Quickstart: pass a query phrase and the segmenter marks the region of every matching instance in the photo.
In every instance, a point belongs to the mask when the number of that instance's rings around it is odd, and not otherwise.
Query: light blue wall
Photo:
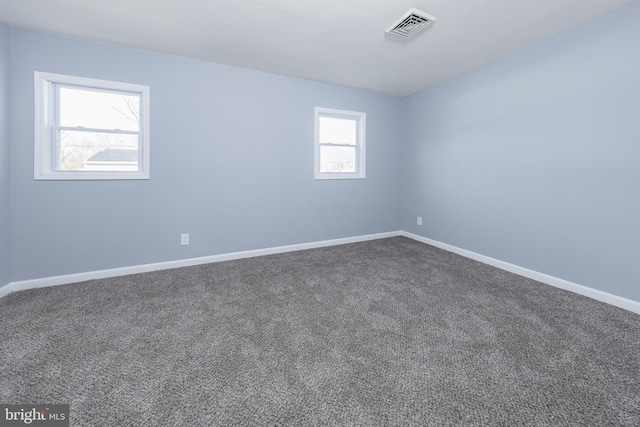
[[[400,229],[399,162],[398,138],[400,99],[353,89],[289,78],[222,65],[51,36],[23,30],[12,30],[11,84],[12,132],[11,152],[13,281],[284,245],[392,231]],[[150,85],[151,91],[151,179],[147,181],[80,182],[33,181],[33,74],[34,70]],[[313,179],[314,106],[367,112],[367,180],[317,181]],[[191,245],[179,246],[179,233],[190,233]]]
[[[9,158],[10,112],[9,107],[9,68],[10,34],[9,28],[0,22],[0,287],[10,282],[10,200],[9,167],[10,165]]]
[[[636,1],[599,18],[461,76],[404,99],[405,135],[402,156],[402,225],[405,230],[469,250],[631,299],[640,300],[640,86],[640,2]],[[424,226],[416,226],[416,216],[424,216]]]

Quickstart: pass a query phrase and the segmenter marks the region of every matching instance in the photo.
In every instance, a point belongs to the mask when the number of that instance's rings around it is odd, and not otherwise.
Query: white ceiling
[[[627,3],[632,0],[226,0],[0,0],[0,20],[10,26],[240,66],[273,73],[344,85],[400,96],[406,95],[469,70]],[[435,16],[439,19],[408,43],[386,36],[384,31],[413,6]]]

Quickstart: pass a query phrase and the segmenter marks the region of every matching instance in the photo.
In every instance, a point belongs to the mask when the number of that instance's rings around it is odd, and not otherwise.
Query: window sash
[[[138,123],[138,130],[134,131],[124,130],[116,128],[94,128],[79,126],[74,127],[62,126],[60,123],[60,117],[62,110],[60,89],[65,88],[77,90],[83,90],[91,92],[98,92],[114,94],[125,96],[136,96],[141,103],[141,93],[137,92],[107,89],[88,86],[77,85],[58,83],[52,83],[54,100],[53,100],[55,107],[53,113],[52,127],[58,128],[64,130],[81,130],[88,129],[89,131],[102,132],[119,132],[123,133],[128,132],[135,132],[140,133],[140,123]]]
[[[112,130],[108,129],[95,129],[79,127],[56,126],[52,128],[51,145],[51,152],[55,154],[51,158],[52,164],[52,170],[63,172],[69,172],[73,173],[78,172],[84,172],[77,170],[68,170],[62,169],[60,164],[62,157],[61,148],[62,150],[61,131],[85,132],[89,134],[101,134],[105,133],[117,135],[136,135],[138,143],[137,150],[138,156],[138,171],[140,168],[141,159],[140,154],[142,151],[142,136],[141,132],[137,131]]]
[[[360,144],[356,143],[355,145],[351,144],[345,144],[323,143],[319,143],[319,148],[326,147],[334,147],[349,148],[354,150],[355,168],[355,172],[342,172],[338,171],[330,172],[321,172],[324,174],[350,174],[359,173],[360,169]],[[319,161],[319,167],[322,171],[323,165],[321,157],[318,161]]]
[[[61,120],[62,108],[61,96],[60,91],[65,88],[76,90],[83,90],[89,92],[97,92],[121,95],[126,96],[134,96],[140,99],[140,93],[124,91],[105,89],[94,87],[68,84],[58,83],[53,83],[54,109],[51,130],[51,152],[55,154],[52,157],[52,169],[56,171],[62,171],[60,163],[62,156],[61,150],[62,144],[61,139],[61,131],[68,131],[92,133],[98,134],[103,133],[119,135],[137,135],[138,145],[138,165],[140,161],[139,154],[141,151],[141,144],[142,140],[139,122],[138,124],[138,130],[124,130],[116,128],[96,128],[80,126],[66,126],[60,125]],[[77,171],[69,171],[63,170],[66,172],[79,172]]]

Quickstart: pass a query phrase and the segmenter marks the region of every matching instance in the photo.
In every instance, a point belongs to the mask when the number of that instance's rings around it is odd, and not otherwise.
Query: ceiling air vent
[[[437,19],[436,17],[414,8],[412,8],[387,30],[386,33],[392,34],[408,39],[414,36]]]

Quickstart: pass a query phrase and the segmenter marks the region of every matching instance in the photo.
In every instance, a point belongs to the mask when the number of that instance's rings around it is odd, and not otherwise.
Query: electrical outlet
[[[187,233],[185,234],[181,234],[181,245],[189,245],[189,234]]]
[[[418,216],[417,219],[417,225],[421,226],[423,225],[423,221],[422,217]]]

